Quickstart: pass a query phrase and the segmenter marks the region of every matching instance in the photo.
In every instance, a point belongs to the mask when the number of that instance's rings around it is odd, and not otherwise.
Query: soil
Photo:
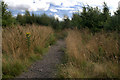
[[[65,44],[64,40],[58,40],[56,44],[51,46],[49,49],[48,53],[44,55],[42,60],[39,60],[31,65],[27,72],[24,72],[19,76],[16,78],[57,78],[57,75],[56,77],[58,70],[57,66],[63,63],[61,61],[64,54],[64,52],[60,49],[65,48]]]

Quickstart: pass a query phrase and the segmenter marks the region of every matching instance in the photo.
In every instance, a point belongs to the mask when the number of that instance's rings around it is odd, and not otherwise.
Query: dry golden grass
[[[90,30],[81,30],[81,31],[74,29],[76,30],[68,30],[68,35],[66,39],[66,44],[67,48],[66,53],[68,56],[68,61],[67,65],[64,66],[64,68],[62,68],[62,73],[60,74],[64,77],[75,78],[93,78],[98,77],[96,78],[107,77],[113,78],[116,77],[120,77],[119,67],[119,59],[118,59],[120,54],[119,52],[118,39],[117,39],[118,37],[116,32],[108,33],[103,32],[99,33],[97,33],[94,35],[93,35],[88,31]]]
[[[28,54],[26,53],[27,51],[26,35],[27,32],[30,32],[31,37],[30,38],[30,46],[31,44],[30,48],[31,52],[34,48],[34,47],[39,46],[44,47],[47,42],[47,41],[53,32],[51,28],[50,27],[36,26],[32,25],[34,26],[30,26],[24,27],[20,26],[11,28],[7,28],[3,29],[3,39],[2,37],[3,41],[2,43],[3,47],[2,45],[3,49],[3,53],[8,54],[12,54],[14,58],[16,58],[20,56],[21,55],[29,55],[29,52]]]
[[[51,36],[53,36],[54,32],[53,31],[50,27],[40,26],[30,25],[26,25],[28,26],[17,26],[11,27],[13,28],[8,27],[4,29],[3,28],[2,41],[2,47],[3,61],[2,59],[3,63],[3,74],[6,75],[7,75],[7,77],[18,75],[20,70],[23,66],[27,65],[28,61],[29,63],[28,58],[29,58],[33,59],[41,56],[43,51],[41,51],[48,47],[50,42]],[[28,31],[30,34],[30,48],[28,51],[28,48],[26,34]],[[17,71],[18,68],[18,73],[16,70],[15,72],[15,67]],[[14,67],[14,70],[11,68]]]

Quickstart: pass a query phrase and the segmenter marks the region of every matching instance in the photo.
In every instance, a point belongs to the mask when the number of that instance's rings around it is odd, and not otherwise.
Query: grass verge
[[[17,76],[23,72],[24,71],[26,71],[26,68],[29,66],[35,61],[39,59],[41,59],[42,55],[46,52],[47,52],[48,49],[50,45],[54,44],[56,40],[54,36],[54,32],[50,27],[40,26],[32,25],[29,25],[25,26],[20,26],[8,27],[3,29],[3,33],[2,37],[3,39],[2,46],[3,44],[2,52],[3,56],[2,60],[3,66],[2,64],[3,78],[12,78]]]
[[[68,30],[68,35],[66,39],[66,52],[65,50],[67,57],[67,62],[60,67],[60,77],[65,78],[120,78],[120,74],[119,69],[120,65],[119,60],[120,55],[119,42],[119,37],[117,32],[101,32],[97,33],[94,35],[93,36],[89,30],[78,30],[74,29],[76,30]]]

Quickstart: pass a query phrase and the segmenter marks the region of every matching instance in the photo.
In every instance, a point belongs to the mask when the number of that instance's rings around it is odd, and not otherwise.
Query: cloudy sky
[[[120,0],[2,0],[9,5],[8,6],[8,7],[10,11],[11,11],[14,16],[15,16],[19,13],[24,14],[25,10],[29,10],[32,14],[33,11],[35,14],[41,14],[45,13],[50,16],[53,16],[59,18],[59,20],[63,20],[62,19],[64,15],[68,15],[70,19],[72,17],[72,13],[76,12],[77,11],[81,11],[83,5],[87,5],[87,4],[93,7],[98,6],[101,10],[102,8],[103,2],[106,2],[109,7],[110,10],[113,15],[114,10],[115,12],[118,7],[118,3]]]

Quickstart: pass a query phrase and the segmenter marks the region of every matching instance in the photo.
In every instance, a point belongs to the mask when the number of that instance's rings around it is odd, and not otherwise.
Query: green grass
[[[24,64],[24,62],[21,62],[16,60],[14,61],[15,60],[13,60],[7,61],[7,64],[3,64],[4,67],[2,67],[3,72],[4,70],[3,74],[3,78],[12,78],[20,74],[20,72],[21,74],[23,70],[24,71],[27,66],[27,65]]]
[[[67,37],[68,33],[65,31],[59,31],[61,32],[56,32],[55,37],[58,39],[65,39]]]
[[[34,48],[34,52],[35,54],[39,54],[42,55],[48,51],[48,47],[46,48],[40,47],[42,46],[38,46]]]
[[[22,61],[17,59],[15,60],[12,59],[12,55],[11,57],[9,56],[5,56],[4,54],[4,56],[6,60],[5,62],[8,62],[4,64],[3,62],[3,65],[5,67],[2,67],[3,72],[4,70],[3,74],[3,78],[13,78],[19,75],[24,71],[27,71],[27,67],[28,67],[34,62],[38,60],[41,60],[43,55],[44,55],[44,52],[45,54],[48,50],[48,48],[46,48],[36,47],[34,50],[35,53],[33,54],[31,53],[28,58],[23,59]]]

